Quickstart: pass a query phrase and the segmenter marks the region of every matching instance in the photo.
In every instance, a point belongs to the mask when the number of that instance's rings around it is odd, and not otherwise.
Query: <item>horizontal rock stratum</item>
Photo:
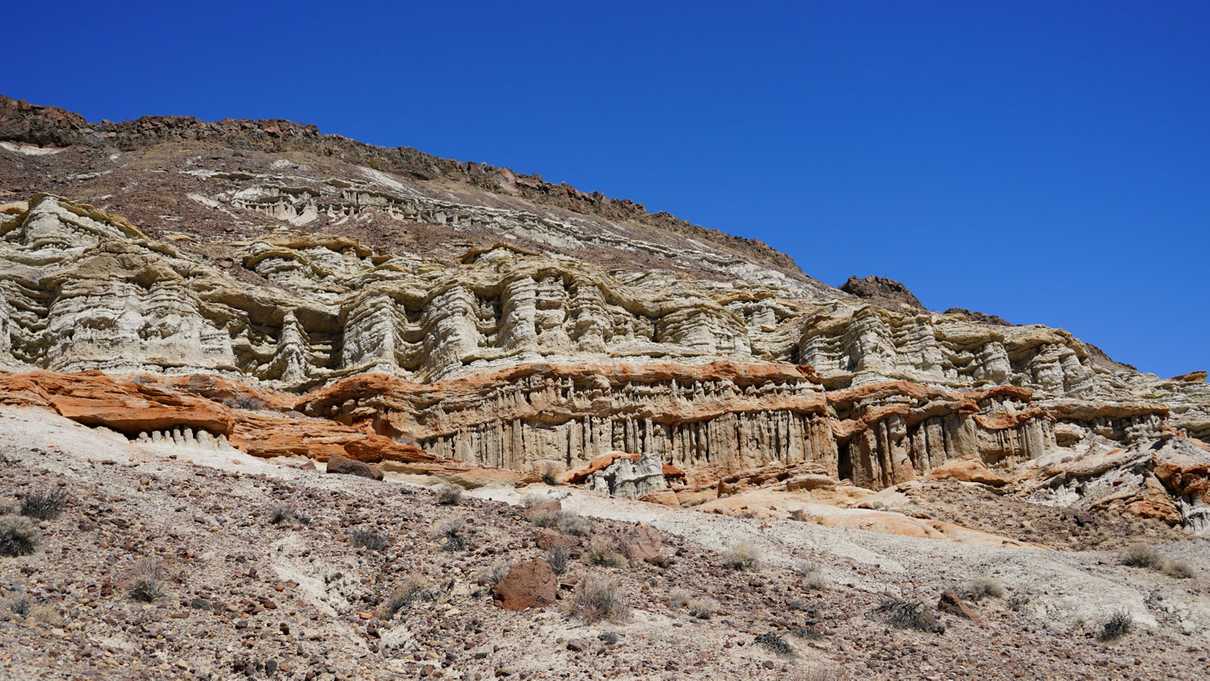
[[[346,457],[472,484],[582,469],[613,451],[656,457],[683,474],[660,501],[695,505],[743,487],[817,474],[876,491],[940,471],[970,471],[951,460],[974,462],[1034,501],[1074,506],[1106,505],[1203,532],[1207,527],[1210,389],[1201,373],[1166,380],[1120,364],[1059,328],[1013,324],[979,313],[926,311],[902,285],[879,278],[854,279],[844,292],[816,281],[775,250],[617,200],[489,166],[438,159],[410,149],[380,149],[284,121],[200,121],[172,116],[94,125],[69,112],[0,98],[0,376],[0,402],[49,408],[68,418],[138,438],[217,442],[259,456]]]

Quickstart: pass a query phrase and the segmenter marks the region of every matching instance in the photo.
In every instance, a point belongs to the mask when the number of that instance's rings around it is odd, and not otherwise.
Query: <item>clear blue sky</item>
[[[850,274],[881,274],[905,281],[931,309],[961,306],[1066,328],[1121,360],[1164,375],[1210,366],[1210,2],[1011,2],[996,10],[966,2],[859,2],[738,4],[594,3],[413,3],[232,3],[124,3],[121,7],[66,1],[8,5],[0,92],[114,121],[146,114],[289,118],[376,144],[413,146],[436,154],[506,166],[667,210],[701,224],[763,240],[791,254],[806,272],[837,286]]]

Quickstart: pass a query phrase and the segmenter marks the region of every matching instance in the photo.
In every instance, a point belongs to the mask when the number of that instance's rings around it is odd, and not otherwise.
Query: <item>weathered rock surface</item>
[[[539,558],[534,558],[529,560],[512,565],[504,576],[493,588],[493,594],[500,607],[510,610],[520,610],[545,607],[555,602],[557,583],[553,570],[547,562]]]
[[[0,98],[0,141],[44,149],[44,155],[0,148],[0,369],[1,402],[37,406],[138,439],[234,446],[250,454],[382,462],[389,473],[449,476],[470,487],[550,470],[592,472],[578,480],[607,492],[675,504],[701,503],[765,485],[802,488],[817,477],[880,490],[930,474],[1000,486],[1055,505],[1103,505],[1193,528],[1205,529],[1210,395],[1204,372],[1167,379],[1135,371],[1058,328],[1016,324],[963,310],[930,313],[899,283],[876,277],[850,280],[842,291],[822,285],[771,249],[617,201],[503,170],[364,145],[284,121],[206,123],[180,117],[94,125],[71,113]]]

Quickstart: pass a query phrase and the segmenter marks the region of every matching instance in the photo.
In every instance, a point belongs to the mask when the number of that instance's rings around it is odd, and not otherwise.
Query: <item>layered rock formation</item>
[[[93,126],[69,113],[2,100],[0,111],[0,175],[7,183],[0,214],[0,363],[7,372],[0,401],[53,408],[67,417],[137,437],[233,446],[259,456],[347,457],[455,474],[486,466],[528,475],[548,467],[574,471],[618,450],[685,473],[671,481],[673,494],[764,469],[818,475],[878,490],[912,479],[957,459],[1043,477],[1048,493],[1022,482],[1042,502],[1076,504],[1101,498],[1087,476],[1063,477],[1037,462],[1086,459],[1117,448],[1131,463],[1129,511],[1203,529],[1207,500],[1203,444],[1210,440],[1210,390],[1203,373],[1164,380],[1118,364],[1061,329],[1008,323],[967,311],[929,312],[902,285],[878,278],[850,281],[845,291],[823,286],[770,249],[600,197],[501,170],[434,159],[409,150],[380,150],[284,122],[225,122],[161,119]],[[658,490],[652,471],[614,471]],[[1181,452],[1178,466],[1147,452],[1156,446]]]

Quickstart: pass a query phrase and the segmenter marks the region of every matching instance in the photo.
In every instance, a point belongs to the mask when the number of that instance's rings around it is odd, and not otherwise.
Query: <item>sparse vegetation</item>
[[[1126,611],[1122,610],[1114,613],[1103,623],[1102,628],[1098,636],[1099,640],[1106,642],[1115,640],[1121,638],[1129,633],[1133,626],[1133,620],[1130,614]]]
[[[1122,564],[1127,566],[1151,568],[1160,566],[1162,560],[1154,548],[1144,544],[1133,544],[1123,551],[1120,559]]]
[[[892,596],[888,596],[882,600],[876,609],[890,624],[899,628],[912,629],[932,633],[944,633],[944,627],[930,610],[922,602],[905,600]]]
[[[544,484],[551,486],[556,486],[560,485],[559,478],[560,469],[555,463],[547,462],[543,464],[541,471],[541,478]]]
[[[804,587],[811,590],[823,590],[827,589],[828,583],[827,579],[823,574],[819,567],[806,561],[800,561],[795,565],[794,570],[796,574],[800,577],[799,583]]]
[[[38,537],[32,522],[25,518],[17,516],[5,516],[0,518],[0,556],[7,556],[12,557],[32,554],[37,549]]]
[[[19,513],[24,516],[44,520],[49,520],[58,517],[66,506],[67,496],[65,491],[61,489],[33,492],[23,497]]]
[[[623,567],[629,562],[618,548],[615,540],[611,537],[604,535],[594,535],[590,541],[588,552],[588,560],[591,564],[616,568]]]
[[[451,484],[442,484],[435,489],[436,500],[439,505],[451,506],[460,504],[462,498],[463,492],[462,488]]]
[[[677,588],[669,592],[668,598],[668,602],[671,607],[678,608],[686,608],[693,598],[692,593],[684,589]]]
[[[451,552],[464,550],[467,546],[467,538],[463,533],[465,522],[462,518],[448,518],[437,523],[435,529],[437,535],[443,539],[443,549]]]
[[[580,536],[586,536],[590,534],[592,530],[592,521],[588,518],[566,511],[558,513],[556,522],[559,531],[569,535]]]
[[[620,622],[629,618],[630,610],[623,597],[616,581],[590,574],[582,580],[576,590],[572,604],[572,611],[575,616],[588,623],[593,623],[605,620]]]
[[[490,567],[480,572],[476,580],[478,584],[490,587],[493,587],[505,578],[511,567],[507,562],[501,561],[495,563]]]
[[[977,602],[986,598],[1002,598],[1006,595],[1006,591],[1002,583],[993,577],[987,576],[981,576],[968,581],[961,590],[962,595],[970,600]]]
[[[388,547],[389,543],[385,536],[373,530],[360,528],[350,532],[350,542],[356,547],[368,549],[374,551],[383,551]]]
[[[3,611],[19,617],[25,617],[30,611],[30,600],[23,594],[17,594],[4,600],[2,607]]]
[[[395,617],[402,609],[422,600],[431,600],[433,595],[427,582],[420,578],[412,577],[407,579],[398,587],[389,596],[381,605],[379,615],[382,620],[389,621]]]
[[[694,599],[689,602],[686,607],[688,612],[692,617],[705,620],[710,619],[720,610],[721,606],[714,598],[704,597],[699,599]]]
[[[758,550],[750,544],[744,543],[731,546],[722,556],[722,564],[729,569],[740,571],[753,570],[759,566],[761,556]]]
[[[755,636],[755,643],[780,656],[789,657],[794,655],[794,649],[783,637],[775,632],[767,632]]]
[[[288,525],[292,524],[305,525],[309,525],[311,521],[309,517],[301,513],[292,507],[279,505],[274,507],[270,510],[270,522],[275,525]]]
[[[128,578],[128,594],[131,599],[145,603],[152,603],[164,596],[164,570],[158,562],[150,559],[141,561],[134,566]]]
[[[1181,561],[1165,559],[1153,547],[1142,544],[1134,544],[1127,548],[1120,557],[1121,564],[1132,567],[1149,568],[1163,573],[1174,578],[1183,579],[1192,578],[1193,572],[1189,565]]]
[[[570,563],[570,552],[565,546],[553,546],[547,552],[546,559],[552,570],[557,575],[561,575],[565,573]]]
[[[252,395],[238,395],[227,398],[222,401],[225,406],[239,409],[255,411],[263,409],[268,406],[266,402]]]

